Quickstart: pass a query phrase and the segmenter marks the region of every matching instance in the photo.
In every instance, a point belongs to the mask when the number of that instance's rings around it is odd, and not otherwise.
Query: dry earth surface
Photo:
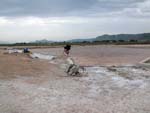
[[[64,63],[53,63],[47,60],[33,59],[25,54],[4,54],[5,50],[0,50],[0,113],[150,113],[150,107],[149,109],[150,101],[150,69],[148,65],[139,64],[137,63],[141,61],[150,56],[150,52],[148,48],[139,47],[109,46],[76,46],[72,48],[71,55],[78,64],[90,67],[85,67],[87,71],[86,75],[79,77],[72,77],[67,75],[61,67]],[[62,48],[50,48],[48,49],[39,49],[31,50],[34,52],[59,56],[62,54]],[[95,66],[97,65],[105,65],[103,66]],[[65,59],[59,59],[60,61]]]
[[[98,65],[102,66],[121,65],[129,65],[136,64],[140,62],[148,57],[150,57],[150,46],[148,45],[135,45],[131,46],[127,45],[122,46],[108,45],[99,45],[97,46],[73,46],[71,52],[71,57],[73,57],[78,64],[86,66],[93,66]],[[50,48],[44,49],[34,49],[33,52],[36,52],[46,54],[56,55],[58,56],[62,54],[63,52],[63,47],[61,48],[54,48],[48,49]]]

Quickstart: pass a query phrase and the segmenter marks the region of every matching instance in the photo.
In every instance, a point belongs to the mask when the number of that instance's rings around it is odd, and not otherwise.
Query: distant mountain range
[[[97,38],[83,39],[78,39],[68,40],[68,42],[82,42],[86,41],[90,42],[97,41],[103,41],[110,40],[108,41],[112,40],[117,41],[121,40],[126,41],[134,40],[141,41],[150,41],[150,33],[144,33],[140,34],[122,34],[110,35],[106,34],[101,36],[95,37]]]
[[[107,34],[95,37],[96,38],[85,39],[87,38],[83,39],[76,39],[68,40],[65,42],[86,42],[84,41],[88,42],[101,41],[117,41],[121,40],[126,41],[134,40],[141,41],[150,41],[150,33],[142,33],[140,34],[123,34],[109,35]],[[52,41],[45,39],[41,40],[37,40],[33,42],[29,42],[32,43],[39,43],[44,44],[49,43],[53,43],[56,41]],[[7,42],[0,41],[0,44],[6,44]]]
[[[9,44],[9,42],[1,41],[0,40],[0,44]]]
[[[83,39],[75,39],[65,41],[67,42],[86,42],[84,41],[88,42],[101,41],[107,41],[105,40],[110,41],[117,41],[121,40],[126,41],[134,40],[141,41],[150,41],[150,33],[142,33],[140,34],[123,34],[109,35],[107,34],[95,37],[96,38],[92,38],[86,39],[87,38]],[[34,42],[31,43],[52,43],[56,41],[51,41],[44,39],[42,40],[38,40]]]
[[[89,38],[91,39],[77,39],[67,40],[67,42],[82,42],[86,41],[91,42],[95,40],[94,38]]]
[[[41,44],[49,43],[53,43],[55,41],[50,41],[46,39],[41,39],[43,40],[37,40],[33,42],[29,42],[32,43],[43,43]]]
[[[132,40],[145,41],[150,40],[150,33],[144,33],[140,34],[124,34],[110,35],[106,35],[108,34],[100,36],[99,36],[95,38],[96,41],[111,40],[117,40],[115,41],[122,40],[127,41]]]

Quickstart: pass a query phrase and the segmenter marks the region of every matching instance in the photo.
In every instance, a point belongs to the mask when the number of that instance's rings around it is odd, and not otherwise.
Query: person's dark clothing
[[[71,45],[66,45],[64,48],[64,50],[65,54],[69,55],[69,50],[71,49]]]
[[[69,51],[71,49],[71,45],[67,45],[63,48]]]

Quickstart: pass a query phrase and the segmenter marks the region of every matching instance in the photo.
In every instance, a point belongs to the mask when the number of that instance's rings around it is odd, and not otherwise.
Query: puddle
[[[38,53],[34,53],[30,55],[32,58],[37,58],[45,60],[51,60],[55,58],[55,56],[50,55],[46,55]]]
[[[8,52],[9,54],[16,53],[23,53],[23,50],[13,49],[9,49]]]

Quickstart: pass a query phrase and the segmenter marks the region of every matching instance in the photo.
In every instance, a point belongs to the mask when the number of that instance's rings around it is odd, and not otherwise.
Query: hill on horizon
[[[150,33],[142,33],[140,34],[121,34],[111,35],[107,34],[99,36],[95,37],[97,38],[83,39],[74,39],[66,41],[68,42],[82,42],[87,41],[87,42],[102,41],[107,41],[105,40],[112,41],[117,41],[121,40],[126,41],[134,40],[141,41],[150,41]]]
[[[106,35],[108,34],[100,36],[99,36],[95,38],[96,41],[111,40],[117,40],[115,41],[122,40],[127,41],[132,40],[143,41],[150,40],[150,33],[144,33],[140,34],[124,34],[110,35]]]
[[[141,41],[150,41],[150,33],[143,33],[139,34],[118,34],[112,35],[106,34],[99,36],[98,36],[94,38],[90,38],[86,39],[88,38],[82,39],[73,39],[65,41],[59,41],[62,42],[70,42],[72,43],[77,42],[81,43],[79,42],[87,42],[102,41],[121,41],[119,40],[126,41],[130,41],[132,40],[139,41],[143,42]],[[58,42],[59,43],[58,41],[53,41],[45,39],[41,39],[43,40],[38,40],[30,42],[29,43],[41,44],[45,44]],[[11,44],[8,42],[0,41],[0,44]]]

